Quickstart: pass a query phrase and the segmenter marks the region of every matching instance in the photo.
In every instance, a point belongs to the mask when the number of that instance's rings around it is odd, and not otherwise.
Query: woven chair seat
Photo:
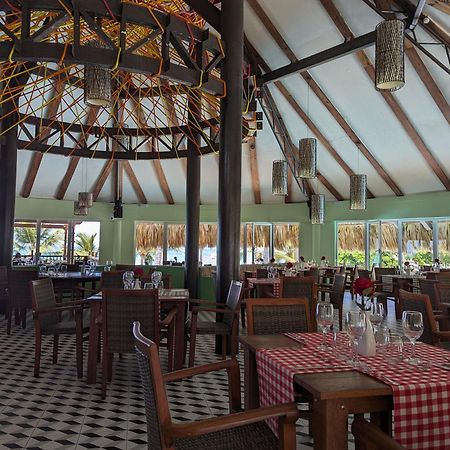
[[[279,448],[279,442],[273,433],[263,421],[257,423],[219,432],[212,433],[193,438],[176,440],[175,445],[175,450],[208,450],[212,449],[217,450],[246,450],[250,449],[267,450],[271,450]]]
[[[50,324],[45,327],[43,327],[42,332],[43,335],[64,334],[75,334],[76,330],[76,324],[75,320],[68,320],[52,324]],[[89,330],[89,322],[84,320],[83,319],[82,328],[83,333],[88,332]]]
[[[220,322],[198,321],[197,324],[197,334],[215,334],[219,335],[226,334],[230,334],[230,328],[227,324]],[[189,319],[186,324],[186,330],[189,331],[191,330],[191,322]]]

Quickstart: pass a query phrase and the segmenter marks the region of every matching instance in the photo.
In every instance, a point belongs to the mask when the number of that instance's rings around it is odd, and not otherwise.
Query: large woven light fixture
[[[375,66],[376,70],[375,83],[376,89],[384,91],[395,91],[404,86],[405,82],[404,59],[404,40],[405,26],[403,21],[399,20],[387,20],[378,24],[376,28],[376,53]]]
[[[78,201],[75,201],[74,204],[74,215],[79,216],[87,216],[88,214],[88,208],[85,206],[81,206]]]
[[[110,107],[112,104],[112,78],[110,69],[98,66],[85,66],[84,73],[84,79],[85,83],[84,88],[84,98],[85,102],[88,106],[99,107]],[[93,40],[88,43],[89,46],[97,48],[104,48],[105,46],[103,43],[97,40]]]
[[[316,178],[317,154],[317,140],[313,138],[304,138],[299,140],[299,149],[298,160],[296,166],[296,176],[300,178]]]
[[[325,201],[324,194],[312,194],[311,197],[311,224],[323,224],[324,220],[324,213]]]
[[[78,195],[78,205],[81,207],[91,208],[93,205],[93,193],[91,192],[79,192]]]
[[[288,165],[287,161],[283,160],[277,160],[273,162],[272,175],[272,194],[278,196],[286,196],[288,193]]]
[[[361,174],[354,174],[350,176],[350,210],[366,210],[367,192],[367,175]]]

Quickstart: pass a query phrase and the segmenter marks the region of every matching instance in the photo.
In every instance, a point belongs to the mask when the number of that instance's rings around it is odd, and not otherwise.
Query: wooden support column
[[[0,147],[0,208],[2,212],[0,215],[0,266],[11,267],[13,246],[15,206],[16,186],[17,154],[17,137],[18,129],[17,125],[13,125],[17,120],[16,114],[12,114],[3,120],[2,127],[4,129],[10,128],[8,132],[3,136],[4,140]],[[13,106],[7,105],[5,109]]]
[[[188,122],[189,126],[193,125],[190,130],[191,137],[188,141],[188,149],[186,179],[186,235],[185,258],[185,287],[189,290],[190,298],[197,298],[197,286],[199,259],[199,238],[200,216],[200,188],[201,166],[200,155],[198,149],[201,143],[201,135],[195,128],[195,116],[198,121],[201,109],[201,103],[198,97],[194,97],[190,94],[189,99],[189,111]]]
[[[218,302],[225,303],[231,280],[239,278],[240,225],[241,201],[242,135],[242,98],[243,94],[242,81],[243,55],[243,0],[229,0],[222,3],[221,18],[221,35],[225,45],[225,58],[222,65],[222,77],[227,85],[227,96],[221,100],[220,123],[219,195],[218,210],[218,247],[216,296]],[[216,345],[216,351],[221,353],[221,341],[217,338]]]

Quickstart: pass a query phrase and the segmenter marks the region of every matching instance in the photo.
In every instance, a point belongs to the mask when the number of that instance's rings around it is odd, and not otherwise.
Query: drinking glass
[[[55,266],[51,265],[52,266],[48,266],[47,271],[47,272],[50,278],[51,277],[56,275],[56,270]]]
[[[396,364],[402,361],[403,357],[403,340],[401,336],[393,334],[389,334],[388,338],[388,342],[386,352],[386,359],[388,363],[392,364]]]
[[[91,259],[90,264],[90,268],[89,270],[90,274],[94,274],[96,270],[97,265],[96,261],[92,261]]]
[[[387,327],[379,326],[375,332],[376,352],[376,353],[381,355],[385,355],[386,353],[387,346],[389,342],[389,330]]]
[[[156,289],[158,289],[161,281],[162,279],[162,272],[158,271],[154,271],[151,275],[151,279],[154,287]]]
[[[126,271],[123,275],[124,289],[132,289],[132,285],[134,280],[134,275],[133,271]]]
[[[149,282],[145,282],[147,283],[144,283],[143,289],[153,289],[153,283]]]
[[[423,318],[422,313],[417,311],[404,311],[402,317],[402,327],[405,335],[410,341],[412,345],[412,349],[410,358],[408,360],[409,363],[414,364],[420,364],[420,359],[415,357],[415,344],[417,339],[420,338],[423,333],[424,329]]]
[[[378,301],[374,301],[371,306],[371,309],[370,320],[373,325],[375,333],[376,332],[384,319],[384,305],[381,303],[376,302]]]
[[[327,334],[331,327],[333,323],[333,316],[334,310],[332,304],[327,302],[319,302],[316,307],[316,320],[318,325],[322,331],[322,342],[318,348],[318,350],[322,351],[326,351],[330,350],[331,346],[327,342]]]
[[[62,276],[66,276],[67,275],[67,271],[68,269],[66,264],[61,264],[59,270]]]
[[[352,360],[350,364],[355,367],[360,366],[360,362],[358,356],[357,350],[358,342],[364,333],[366,329],[366,323],[365,316],[363,312],[358,310],[355,310],[346,312],[346,317],[347,331],[350,335],[353,343],[352,349],[353,351],[352,356]]]
[[[113,261],[109,260],[107,260],[104,268],[105,271],[111,271],[112,265],[113,265]]]
[[[42,274],[46,274],[47,272],[47,267],[44,265],[40,265],[39,268],[39,272]]]

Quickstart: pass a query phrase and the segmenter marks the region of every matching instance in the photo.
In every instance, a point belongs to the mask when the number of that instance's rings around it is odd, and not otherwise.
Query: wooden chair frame
[[[405,450],[405,448],[398,443],[374,424],[367,421],[360,415],[355,415],[355,417],[351,429],[353,434],[359,443],[363,444],[365,450]]]

